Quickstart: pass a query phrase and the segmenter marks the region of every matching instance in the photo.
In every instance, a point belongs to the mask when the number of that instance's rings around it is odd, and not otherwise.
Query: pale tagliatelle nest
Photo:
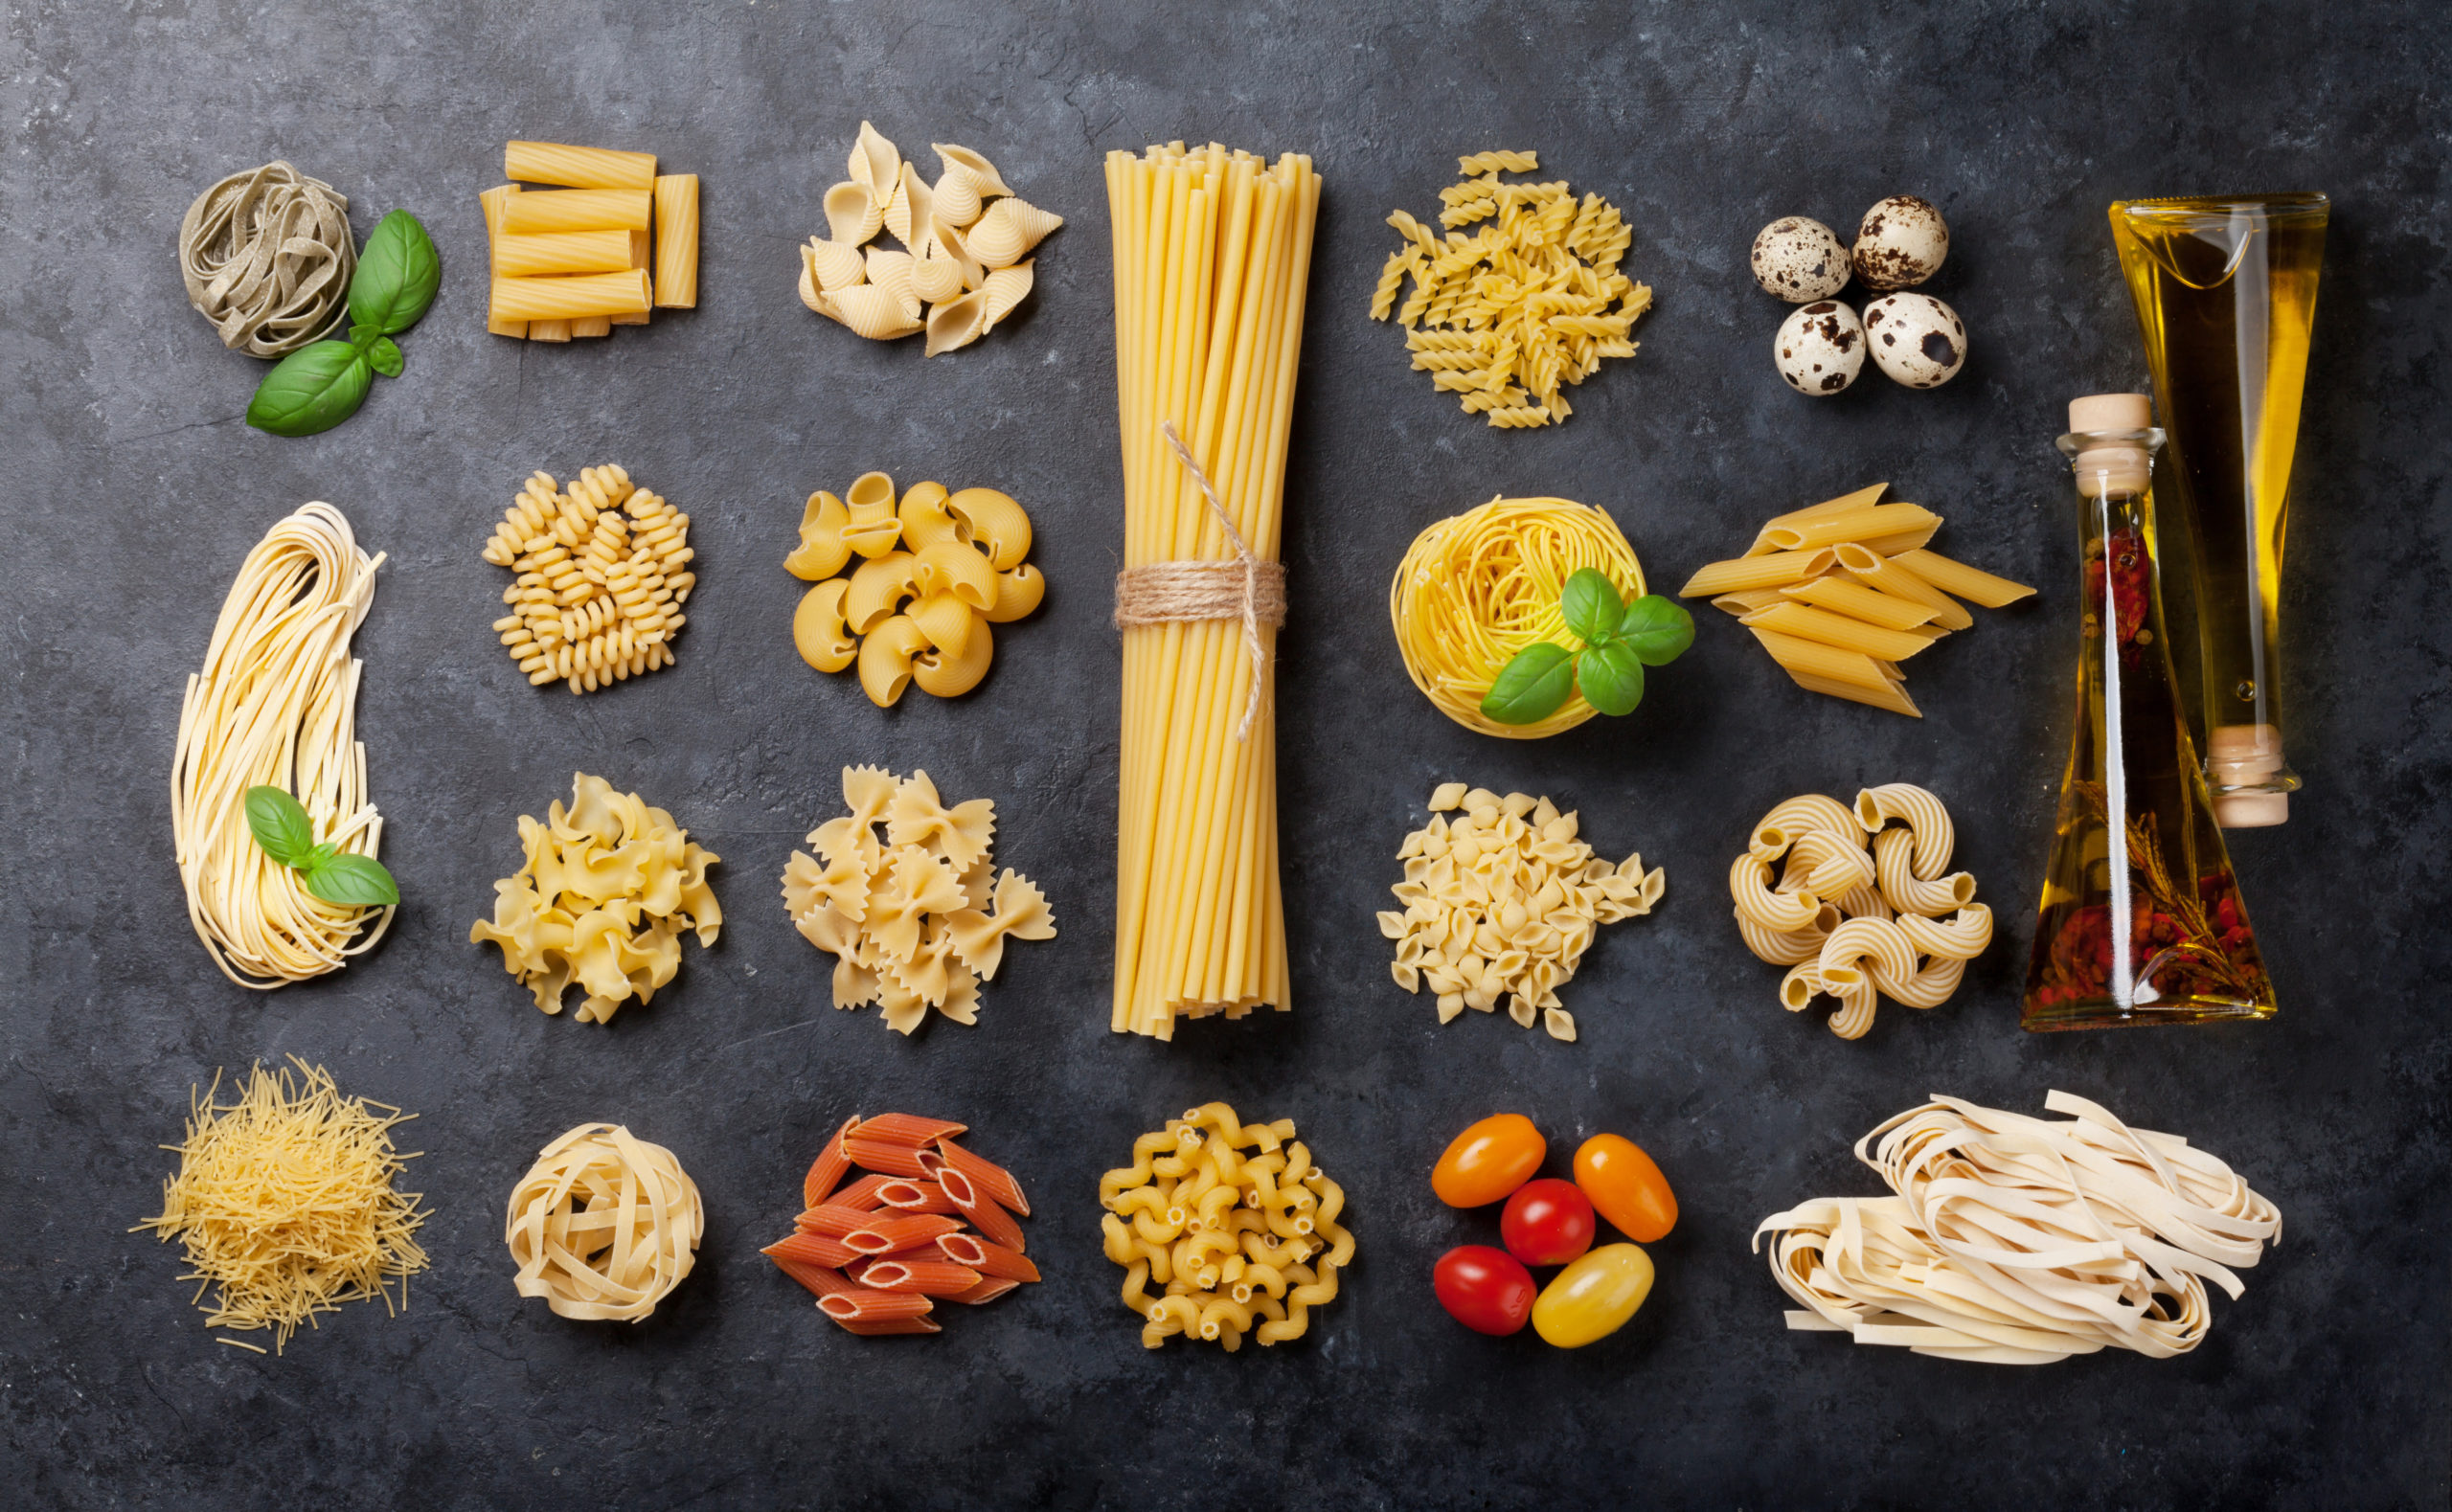
[[[670,1149],[635,1139],[624,1126],[591,1122],[573,1129],[547,1146],[511,1196],[505,1236],[518,1269],[514,1284],[520,1296],[544,1298],[555,1314],[575,1320],[641,1320],[691,1272],[704,1225],[699,1192]]]

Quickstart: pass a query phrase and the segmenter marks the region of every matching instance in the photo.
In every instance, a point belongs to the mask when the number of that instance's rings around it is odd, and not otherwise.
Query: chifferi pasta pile
[[[848,1119],[829,1140],[806,1174],[794,1233],[762,1250],[778,1268],[816,1296],[818,1308],[850,1333],[874,1336],[939,1333],[942,1326],[930,1317],[937,1299],[981,1305],[1040,1277],[1036,1266],[1024,1256],[1025,1237],[1017,1219],[1030,1213],[1029,1202],[1011,1173],[959,1144],[966,1124],[901,1113]]]
[[[608,335],[614,326],[647,325],[652,307],[695,307],[698,255],[698,180],[695,174],[659,174],[653,154],[513,140],[504,151],[507,178],[562,189],[542,193],[524,192],[519,181],[497,186],[482,193],[492,271],[487,327],[489,333],[550,342]]]
[[[635,486],[623,467],[587,467],[564,488],[541,470],[529,478],[482,551],[485,560],[518,574],[502,598],[511,612],[492,623],[507,651],[534,686],[562,680],[574,693],[589,692],[673,664],[672,641],[687,621],[681,610],[696,581],[688,536],[691,520],[659,495]]]

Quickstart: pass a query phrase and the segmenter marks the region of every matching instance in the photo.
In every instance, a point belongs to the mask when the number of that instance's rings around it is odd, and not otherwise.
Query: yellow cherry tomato
[[[1565,1267],[1545,1286],[1532,1307],[1532,1325],[1545,1342],[1561,1348],[1578,1348],[1610,1335],[1628,1321],[1646,1298],[1654,1278],[1654,1267],[1647,1253],[1637,1245],[1621,1242],[1592,1250]]]
[[[1594,1136],[1579,1148],[1574,1162],[1575,1181],[1603,1219],[1639,1243],[1656,1242],[1671,1231],[1679,1212],[1676,1199],[1664,1174],[1647,1154],[1628,1140],[1609,1133]]]
[[[1503,1114],[1481,1119],[1460,1134],[1441,1157],[1431,1177],[1435,1193],[1452,1207],[1474,1207],[1504,1200],[1537,1171],[1546,1154],[1546,1141],[1534,1125],[1522,1115]]]

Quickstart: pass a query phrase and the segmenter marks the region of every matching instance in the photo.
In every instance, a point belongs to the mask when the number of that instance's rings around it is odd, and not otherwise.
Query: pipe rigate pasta
[[[688,536],[690,519],[655,493],[636,487],[619,465],[586,468],[565,487],[541,471],[531,476],[481,552],[485,560],[519,575],[502,598],[511,612],[492,624],[508,653],[534,686],[564,681],[573,693],[588,692],[673,664],[671,642],[688,619],[681,610],[696,581]],[[823,513],[813,496],[809,512]],[[805,514],[804,541],[812,523]]]

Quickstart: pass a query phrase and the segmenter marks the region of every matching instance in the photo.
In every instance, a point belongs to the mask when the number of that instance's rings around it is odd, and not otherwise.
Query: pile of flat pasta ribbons
[[[553,1313],[575,1320],[642,1320],[691,1272],[705,1224],[699,1192],[670,1149],[637,1139],[624,1127],[604,1122],[579,1125],[546,1146],[510,1197],[505,1236],[516,1266],[515,1288],[520,1296],[545,1298]]]
[[[1943,1096],[1896,1116],[1859,1140],[1854,1153],[1892,1187],[1889,1198],[1821,1198],[1762,1220],[1755,1238],[1775,1234],[1770,1266],[1779,1284],[1804,1307],[1786,1314],[1791,1329],[1848,1332],[1860,1343],[1904,1346],[1918,1353],[1999,1364],[2041,1364],[2114,1346],[2163,1359],[2193,1349],[2211,1325],[2207,1279],[2236,1299],[2245,1289],[2231,1268],[2251,1268],[2281,1232],[2281,1213],[2221,1162],[2171,1135],[2132,1128],[2091,1101],[2055,1090],[2046,1096],[2047,1111],[2074,1116],[2064,1122],[2028,1117]]]
[[[179,232],[180,269],[193,308],[213,323],[226,347],[272,359],[304,347],[340,325],[357,256],[347,219],[348,200],[329,185],[302,173],[286,162],[277,161],[223,178],[203,192],[187,211]]]
[[[1113,222],[1119,407],[1124,463],[1124,569],[1185,561],[1275,563],[1309,259],[1321,183],[1307,157],[1287,153],[1274,164],[1215,145],[1188,151],[1179,142],[1140,155],[1111,151],[1105,165]],[[1258,1005],[1290,1006],[1279,869],[1272,663],[1276,629],[1250,617],[1147,623],[1124,631],[1113,1029],[1169,1038],[1178,1017],[1242,1016]],[[1163,433],[1170,424],[1221,499],[1230,532]]]
[[[307,812],[317,841],[372,859],[379,847],[382,819],[367,800],[366,749],[354,739],[354,705],[362,665],[349,655],[350,641],[371,607],[375,572],[385,558],[361,552],[347,521],[334,507],[317,501],[278,522],[248,555],[223,605],[200,673],[188,680],[170,786],[174,851],[193,926],[225,977],[243,987],[269,989],[336,970],[382,937],[395,910],[329,903],[307,892],[299,870],[274,862],[255,840],[244,810],[247,790],[264,784],[292,793]]]

